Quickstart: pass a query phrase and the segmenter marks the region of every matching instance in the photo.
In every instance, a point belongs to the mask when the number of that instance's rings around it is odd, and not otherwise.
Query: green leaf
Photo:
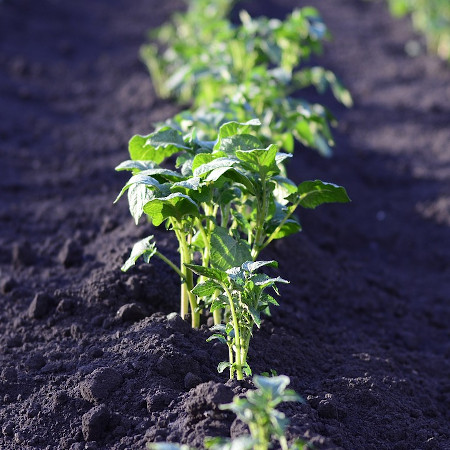
[[[141,171],[154,168],[155,164],[154,162],[150,161],[130,160],[126,160],[119,164],[115,169],[116,171],[131,170],[136,170]]]
[[[261,324],[260,312],[256,309],[251,306],[249,306],[248,309],[253,320],[255,324],[259,329]]]
[[[217,168],[211,171],[204,180],[206,182],[215,182],[224,177],[236,182],[245,186],[250,193],[253,193],[255,188],[252,182],[246,175],[243,171],[238,170],[234,168],[226,167],[220,167],[222,168]]]
[[[156,246],[153,240],[154,236],[149,236],[137,242],[133,247],[130,256],[123,266],[122,266],[121,270],[125,272],[131,268],[136,262],[139,257],[144,256],[147,263],[150,259],[156,252]]]
[[[151,188],[152,187],[158,189],[162,189],[161,184],[157,180],[150,176],[144,175],[138,173],[137,175],[133,175],[122,189],[114,202],[115,204],[122,196],[132,185],[139,184],[145,185]]]
[[[226,153],[230,155],[234,155],[237,150],[248,150],[260,148],[263,146],[260,140],[252,135],[245,134],[243,135],[236,135],[225,138],[222,139],[218,150]]]
[[[276,306],[279,306],[279,303],[273,297],[268,294],[263,293],[263,299],[262,301],[272,304]]]
[[[226,157],[220,157],[214,159],[211,161],[201,165],[196,168],[193,172],[194,176],[199,177],[205,175],[214,170],[220,168],[230,168],[239,163],[237,159]]]
[[[164,127],[159,130],[146,136],[136,135],[132,137],[129,143],[129,152],[132,160],[150,160],[160,165],[160,163],[173,154],[183,150],[190,150],[190,148],[185,145],[182,135],[179,131],[170,127]]]
[[[171,443],[159,442],[157,443],[147,443],[147,449],[152,450],[191,450],[190,446],[185,445],[175,444]]]
[[[289,281],[286,280],[280,277],[275,277],[277,278],[268,278],[264,280],[256,281],[255,280],[255,285],[260,287],[263,288],[264,288],[273,284],[278,283],[289,284]]]
[[[167,169],[161,168],[150,168],[139,173],[142,175],[146,175],[151,176],[162,181],[162,182],[167,181],[177,182],[186,178],[181,174],[175,171]]]
[[[230,362],[226,361],[223,361],[218,364],[217,369],[218,372],[221,373],[226,369],[231,367],[231,366]]]
[[[224,324],[216,324],[209,328],[211,330],[209,331],[219,332],[224,335],[226,334],[226,328]]]
[[[289,196],[289,195],[297,192],[297,185],[291,180],[285,177],[278,175],[271,177],[272,180],[276,182],[276,186],[275,190],[274,195],[277,198],[283,199]]]
[[[188,216],[192,216],[197,217],[199,214],[198,206],[191,198],[186,195],[179,193],[173,193],[166,197],[160,198],[155,198],[151,200],[144,206],[143,210],[151,219],[155,226],[159,225],[168,218],[174,218],[178,221],[182,220],[183,217]]]
[[[223,152],[217,152],[213,153],[200,153],[195,156],[192,163],[192,170],[194,171],[199,167],[203,165],[211,162],[216,159],[224,157],[227,157],[227,154]]]
[[[289,385],[290,381],[289,377],[283,375],[279,375],[279,376],[267,378],[268,377],[255,376],[253,380],[255,386],[262,390],[264,392],[270,393],[272,398],[275,399],[280,396],[284,392],[285,388]]]
[[[202,283],[197,284],[191,291],[193,293],[197,296],[200,297],[210,296],[214,294],[216,290],[216,289],[220,288],[220,285],[219,285],[213,280],[210,279]]]
[[[210,307],[210,312],[214,312],[215,310],[220,309],[226,308],[229,304],[228,298],[224,295],[220,295],[220,296],[216,298],[211,302]]]
[[[251,165],[252,168],[255,172],[267,174],[268,173],[278,173],[279,169],[276,162],[276,158],[278,151],[278,147],[272,144],[268,148],[264,149],[240,150],[236,150],[236,156],[241,160]]]
[[[198,177],[193,177],[186,180],[174,183],[170,186],[170,190],[174,192],[179,192],[187,194],[191,191],[198,191],[200,186],[201,179]]]
[[[154,197],[154,193],[144,184],[134,184],[129,187],[128,194],[129,209],[131,214],[135,221],[136,225],[138,224],[140,218],[144,212],[143,209],[144,205],[150,201]]]
[[[243,369],[244,373],[248,376],[251,376],[252,374],[252,372],[250,367],[247,362],[243,367]]]
[[[207,338],[206,341],[207,342],[211,342],[213,340],[218,340],[222,343],[227,344],[227,342],[223,335],[217,334],[213,334],[213,335]]]
[[[211,264],[213,267],[222,271],[235,267],[240,266],[245,262],[252,259],[250,251],[248,247],[244,241],[235,239],[228,234],[228,230],[222,227],[216,227],[211,237]]]
[[[225,282],[227,278],[227,277],[226,273],[216,268],[210,268],[192,264],[186,264],[184,265],[190,269],[190,270],[198,275],[204,276],[212,280],[214,280],[220,282]]]
[[[273,260],[269,260],[271,261],[257,261],[253,262],[251,261],[247,261],[242,264],[242,269],[245,271],[252,273],[264,266],[277,267],[278,267],[278,263]]]
[[[282,226],[276,234],[271,239],[281,239],[290,235],[301,231],[302,229],[301,225],[295,217],[291,217],[290,219],[286,220]],[[273,224],[271,220],[269,224],[271,226],[267,228],[267,234],[270,235],[276,229],[278,225],[282,221],[278,221],[278,223],[274,223]]]
[[[257,127],[261,126],[261,123],[259,119],[253,119],[246,122],[240,122],[234,121],[228,122],[222,125],[219,130],[219,139],[221,139],[238,134],[244,134],[248,131]]]
[[[288,153],[281,152],[277,152],[275,160],[277,165],[279,165],[283,164],[285,160],[292,158],[293,155]]]
[[[313,209],[322,204],[327,203],[334,203],[332,202],[342,203],[351,202],[344,188],[335,184],[323,182],[319,180],[314,181],[305,181],[298,186],[297,194],[294,194],[295,199],[290,201],[298,201],[300,198],[300,205],[305,208]]]

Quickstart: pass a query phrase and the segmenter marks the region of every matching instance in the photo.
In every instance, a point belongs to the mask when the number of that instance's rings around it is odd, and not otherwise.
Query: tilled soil
[[[142,449],[147,442],[166,440],[201,447],[205,436],[236,436],[245,428],[217,407],[251,387],[251,381],[231,382],[216,372],[217,363],[227,357],[223,346],[206,342],[207,326],[195,331],[177,315],[179,290],[177,277],[159,260],[137,266],[124,275],[119,269],[134,241],[153,232],[164,252],[176,261],[176,243],[171,235],[142,223],[136,228],[128,212],[126,201],[111,205],[126,178],[112,169],[127,156],[127,141],[133,133],[150,133],[152,123],[175,114],[175,105],[156,99],[148,75],[137,55],[147,30],[164,22],[181,4],[175,1],[123,0],[64,2],[56,0],[11,0],[0,3],[0,189],[0,349],[0,449]],[[280,261],[279,273],[292,282],[282,289],[281,305],[254,336],[249,360],[255,374],[272,369],[291,378],[291,387],[305,398],[306,404],[286,404],[283,409],[290,419],[289,437],[303,437],[319,449],[449,449],[450,395],[450,255],[450,70],[434,56],[407,57],[403,46],[411,39],[419,40],[408,22],[391,19],[383,3],[354,0],[333,0],[318,5],[334,37],[318,62],[337,72],[354,95],[355,107],[347,111],[326,97],[321,97],[339,118],[334,158],[326,160],[307,149],[299,149],[288,169],[295,181],[318,178],[344,185],[353,202],[300,213],[304,231],[272,246],[262,257]],[[284,17],[299,1],[243,2],[251,13]]]

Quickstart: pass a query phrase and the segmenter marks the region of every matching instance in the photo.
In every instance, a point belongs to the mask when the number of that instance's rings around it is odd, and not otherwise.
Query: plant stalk
[[[240,333],[239,324],[232,296],[230,292],[227,287],[222,282],[221,285],[225,292],[229,300],[230,305],[230,309],[232,316],[233,326],[235,334],[234,338],[235,348],[234,352],[236,361],[236,376],[238,380],[243,380],[243,376],[241,356]],[[232,380],[233,373],[230,368],[230,377]],[[229,362],[233,365],[232,361]]]

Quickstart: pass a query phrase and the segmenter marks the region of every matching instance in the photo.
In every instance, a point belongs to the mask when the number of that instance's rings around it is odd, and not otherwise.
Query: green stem
[[[180,258],[181,271],[184,276],[185,283],[182,284],[181,297],[181,309],[184,317],[187,313],[188,307],[189,304],[191,311],[191,320],[193,328],[198,328],[200,325],[200,315],[198,311],[196,311],[198,304],[195,296],[191,291],[193,288],[193,272],[184,265],[192,263],[192,259],[187,240],[189,236],[181,230],[181,227],[174,227],[174,231],[179,242]]]
[[[219,308],[213,311],[213,313],[214,325],[218,325],[222,323],[222,310],[223,309]]]
[[[285,436],[282,436],[279,438],[279,442],[282,450],[288,450],[288,447],[287,440]]]
[[[171,267],[180,277],[184,282],[185,280],[185,276],[175,264],[162,254],[158,251],[157,252],[156,250],[155,255]]]
[[[202,259],[202,264],[205,268],[209,266],[210,254],[210,240],[206,231],[200,219],[198,217],[196,220],[196,224],[203,239],[205,247],[203,252]]]
[[[253,260],[255,260],[259,254],[262,243],[263,237],[264,223],[267,212],[267,197],[266,180],[264,174],[261,177],[261,183],[263,191],[262,200],[258,202],[257,219],[256,230],[256,234],[251,252]]]
[[[227,205],[225,205],[224,208],[221,209],[221,226],[224,228],[226,228],[228,224],[230,216],[230,211],[231,205],[229,204]]]
[[[243,341],[242,346],[242,363],[244,366],[247,362],[247,357],[249,348],[250,336],[251,338],[250,332],[245,338]]]
[[[230,309],[232,316],[233,326],[235,334],[234,338],[235,348],[235,356],[236,364],[237,380],[243,380],[243,375],[241,357],[240,334],[239,324],[231,293],[225,285],[222,282],[221,285],[225,292],[229,300],[230,305]],[[230,378],[232,378],[232,373],[230,370]],[[233,363],[230,361],[231,365]]]

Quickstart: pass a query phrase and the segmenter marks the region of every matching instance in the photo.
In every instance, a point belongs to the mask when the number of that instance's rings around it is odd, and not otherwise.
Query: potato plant
[[[235,27],[222,16],[212,19],[200,11],[194,20],[189,12],[176,17],[177,28],[170,25],[163,27],[156,35],[160,45],[150,44],[143,47],[142,56],[148,67],[160,95],[164,97],[174,97],[182,103],[192,103],[193,112],[182,113],[169,123],[176,124],[184,133],[194,122],[206,125],[198,130],[204,133],[203,138],[212,139],[211,132],[226,121],[234,120],[241,122],[257,117],[261,120],[260,138],[264,144],[274,143],[289,152],[293,152],[295,140],[318,151],[325,156],[330,156],[333,140],[329,127],[334,120],[330,112],[321,105],[310,103],[297,97],[296,92],[307,87],[314,86],[321,92],[330,87],[338,100],[349,107],[352,102],[350,94],[341,84],[333,73],[320,67],[303,67],[297,70],[312,54],[321,52],[323,41],[327,35],[327,29],[314,8],[295,9],[284,21],[264,18],[253,19],[243,10],[240,15],[241,24]],[[178,32],[179,27],[187,32]],[[164,52],[157,51],[164,46]],[[199,31],[193,26],[194,21]]]
[[[247,261],[239,267],[234,267],[225,271],[196,265],[188,265],[192,271],[206,278],[204,282],[197,284],[193,291],[198,296],[209,298],[210,310],[213,311],[219,308],[225,311],[225,325],[221,324],[211,328],[215,333],[207,341],[217,339],[228,346],[230,360],[219,363],[218,369],[219,373],[229,367],[231,380],[236,373],[237,380],[242,380],[245,372],[249,377],[252,373],[247,359],[252,332],[255,325],[259,328],[261,324],[261,312],[268,312],[270,304],[278,306],[277,301],[265,291],[270,287],[278,294],[276,283],[287,283],[289,282],[279,277],[274,278],[256,271],[265,266],[277,267],[279,265],[274,261]]]
[[[240,266],[247,261],[256,261],[261,251],[275,239],[279,239],[301,230],[301,226],[294,214],[298,207],[314,208],[324,203],[350,201],[343,187],[317,180],[297,184],[281,174],[280,164],[291,155],[279,151],[275,144],[264,148],[254,131],[261,124],[255,120],[246,123],[230,122],[221,126],[216,141],[202,141],[197,138],[195,130],[184,136],[174,128],[165,127],[147,136],[136,135],[130,140],[129,149],[131,159],[120,164],[116,170],[129,170],[133,174],[118,196],[116,201],[127,192],[131,214],[136,222],[144,215],[156,226],[164,225],[175,234],[179,244],[180,262],[178,267],[160,252],[151,236],[136,243],[122,270],[127,271],[141,255],[148,262],[153,255],[159,257],[173,268],[181,279],[181,314],[184,318],[190,311],[193,328],[200,325],[200,313],[205,305],[201,297],[196,294],[193,274],[188,265],[195,263],[197,255],[203,267],[223,271]],[[222,312],[217,308],[214,312],[215,324],[222,323]],[[171,169],[166,167],[176,156],[175,163]],[[198,281],[204,282],[202,274]]]
[[[309,446],[299,438],[289,445],[286,436],[286,431],[289,421],[282,412],[276,408],[283,402],[303,402],[302,398],[292,390],[286,389],[290,382],[289,377],[281,375],[273,377],[254,376],[253,382],[257,389],[248,391],[244,397],[235,396],[231,404],[220,405],[220,409],[233,411],[248,427],[251,434],[246,434],[234,439],[210,438],[205,439],[205,447],[212,450],[267,450],[273,447],[276,442],[282,450],[303,450]],[[146,447],[150,450],[190,450],[190,446],[168,443],[149,443]]]

